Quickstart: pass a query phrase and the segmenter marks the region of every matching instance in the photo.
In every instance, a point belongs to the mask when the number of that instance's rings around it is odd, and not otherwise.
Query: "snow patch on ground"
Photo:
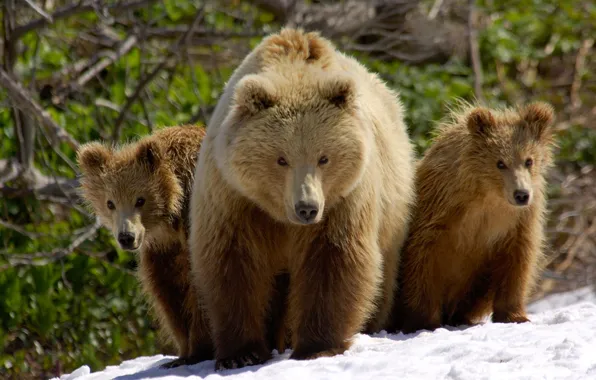
[[[149,379],[216,379],[225,378],[231,380],[244,379],[281,380],[310,379],[341,380],[362,379],[444,379],[461,380],[500,379],[567,379],[571,380],[596,379],[596,297],[590,288],[584,288],[567,293],[551,295],[529,306],[531,323],[519,324],[498,324],[489,322],[468,328],[440,328],[433,332],[423,331],[411,334],[388,334],[382,333],[371,336],[356,334],[352,348],[343,355],[307,361],[289,360],[290,350],[263,365],[219,372],[214,372],[214,360],[195,365],[166,370],[157,367],[175,357],[161,355],[142,357],[124,362],[118,366],[109,366],[103,371],[91,373],[89,366],[82,366],[69,375],[63,375],[60,380],[86,380],[113,379],[126,380]]]

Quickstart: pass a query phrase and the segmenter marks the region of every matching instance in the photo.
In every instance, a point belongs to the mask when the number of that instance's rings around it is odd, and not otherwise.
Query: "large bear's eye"
[[[329,160],[326,156],[322,156],[319,160],[319,165],[324,165],[328,163],[329,161]]]
[[[115,207],[114,203],[110,200],[109,201],[108,199],[107,204],[108,209],[113,210],[115,209]]]
[[[136,200],[135,207],[140,208],[138,207],[142,207],[145,203],[145,199],[141,197]]]
[[[277,161],[278,165],[283,166],[287,166],[288,164],[286,160],[282,157],[279,157]]]
[[[530,158],[528,158],[525,162],[525,166],[528,168],[530,168],[533,164],[533,160]]]
[[[503,161],[499,160],[497,163],[497,168],[501,170],[503,170],[507,168],[507,167]]]

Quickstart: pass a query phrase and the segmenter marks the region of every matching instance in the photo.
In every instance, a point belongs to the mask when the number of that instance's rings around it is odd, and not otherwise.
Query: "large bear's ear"
[[[344,77],[337,77],[325,82],[321,85],[320,90],[322,97],[337,107],[346,109],[351,107],[354,105],[356,97],[356,90],[354,81],[350,78]]]
[[[151,171],[156,170],[159,166],[161,162],[162,158],[162,153],[161,146],[155,141],[149,140],[139,142],[139,145],[137,149],[137,160],[142,163],[148,166]]]
[[[496,121],[492,113],[489,109],[482,107],[477,107],[470,111],[467,118],[467,126],[469,131],[472,135],[479,136],[487,136],[492,129],[496,127]]]
[[[548,138],[552,135],[552,129],[551,127],[554,121],[554,109],[550,104],[542,102],[534,102],[523,108],[520,113],[522,118],[535,136],[540,140]]]
[[[236,106],[252,115],[256,114],[275,105],[276,99],[272,83],[267,79],[254,74],[246,76],[238,83],[234,94]]]
[[[82,145],[77,152],[77,161],[81,169],[84,174],[100,174],[104,169],[111,156],[111,152],[104,144],[97,142],[92,142]]]

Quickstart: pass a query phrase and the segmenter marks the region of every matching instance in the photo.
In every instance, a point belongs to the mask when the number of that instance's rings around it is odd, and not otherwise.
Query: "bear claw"
[[[249,352],[249,353],[229,358],[223,359],[218,359],[215,366],[217,371],[228,369],[233,369],[242,368],[248,366],[259,365],[265,363],[270,357],[263,357],[255,352]]]
[[[196,357],[182,357],[178,358],[168,362],[161,365],[160,368],[165,369],[169,369],[174,368],[185,365],[191,365],[196,364],[202,361],[200,358]]]
[[[523,323],[530,322],[530,321],[525,315],[515,314],[507,314],[501,315],[497,314],[493,314],[493,319],[492,317],[493,322],[498,323]]]
[[[346,348],[332,348],[330,349],[319,350],[313,349],[310,350],[306,349],[301,349],[303,350],[298,349],[294,350],[294,351],[290,357],[290,359],[297,360],[309,360],[316,359],[322,357],[331,357],[339,354],[343,354],[346,350]]]

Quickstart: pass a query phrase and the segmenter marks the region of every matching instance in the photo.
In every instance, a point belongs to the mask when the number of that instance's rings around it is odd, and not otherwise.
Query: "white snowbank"
[[[69,375],[61,376],[61,380],[117,379],[122,380],[151,379],[211,379],[226,378],[230,380],[243,379],[283,380],[306,379],[376,379],[453,379],[457,380],[502,379],[596,379],[596,299],[589,289],[585,288],[569,293],[553,295],[530,306],[532,323],[522,324],[499,324],[487,323],[465,329],[442,328],[432,332],[425,331],[406,335],[377,334],[373,337],[357,334],[353,347],[343,355],[307,361],[288,360],[289,352],[279,355],[264,365],[214,373],[214,361],[166,370],[155,367],[174,358],[161,355],[150,357],[142,357],[124,362],[118,366],[110,366],[101,372],[91,373],[88,366],[81,367]]]

